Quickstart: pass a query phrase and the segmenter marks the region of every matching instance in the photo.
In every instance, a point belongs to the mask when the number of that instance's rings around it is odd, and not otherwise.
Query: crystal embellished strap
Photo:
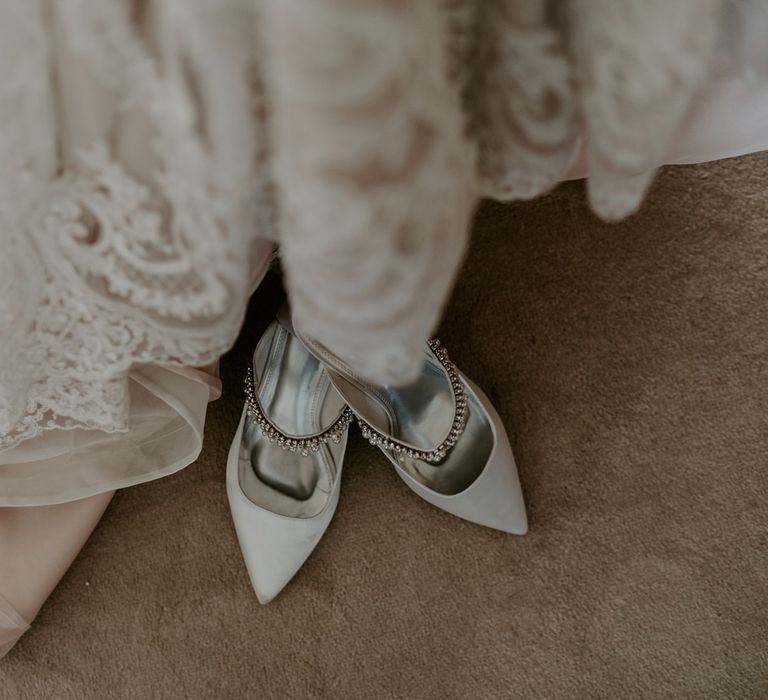
[[[454,446],[457,442],[466,425],[468,397],[464,389],[463,382],[455,365],[450,361],[447,351],[437,339],[429,339],[428,346],[445,370],[449,378],[454,396],[455,412],[452,426],[445,440],[432,450],[423,450],[415,448],[379,431],[357,415],[363,436],[373,445],[377,445],[381,448],[391,450],[399,454],[433,463],[441,461]]]
[[[256,387],[253,368],[249,365],[245,382],[246,405],[248,414],[257,424],[269,441],[290,452],[298,452],[303,456],[307,456],[310,452],[315,453],[319,450],[321,446],[329,441],[338,444],[355,416],[349,406],[345,406],[338,417],[330,427],[318,433],[305,437],[298,437],[289,435],[283,432],[267,418],[260,404]]]

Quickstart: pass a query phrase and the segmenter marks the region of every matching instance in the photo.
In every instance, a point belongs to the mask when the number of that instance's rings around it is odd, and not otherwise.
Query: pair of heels
[[[300,569],[326,530],[338,504],[342,468],[350,423],[357,418],[364,436],[384,453],[408,487],[426,501],[463,519],[510,533],[523,534],[528,530],[525,508],[512,450],[498,415],[485,395],[451,363],[438,341],[430,341],[425,348],[423,370],[415,383],[405,387],[375,386],[362,379],[325,348],[295,332],[285,308],[258,341],[246,382],[246,404],[228,456],[227,492],[237,535],[254,591],[262,605],[272,600]]]

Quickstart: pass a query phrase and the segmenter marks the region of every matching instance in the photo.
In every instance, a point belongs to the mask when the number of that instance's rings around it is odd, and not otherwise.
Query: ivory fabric
[[[207,387],[172,369],[209,364],[230,347],[239,329],[252,284],[278,240],[297,324],[373,381],[406,382],[418,371],[421,343],[437,321],[467,246],[469,221],[477,198],[526,199],[548,190],[584,156],[591,205],[603,218],[621,218],[636,209],[657,165],[673,157],[675,140],[718,70],[759,73],[766,63],[759,27],[768,25],[760,3],[705,0],[245,0],[13,0],[0,4],[0,354],[0,505],[52,504],[160,476],[188,463],[199,450]],[[86,455],[75,471],[67,461],[73,454]]]
[[[0,452],[0,506],[35,506],[63,503],[168,475],[192,463],[202,450],[207,403],[221,394],[221,381],[210,371],[139,364],[131,370],[127,381],[130,406],[127,429],[113,432],[84,428],[45,431],[35,438],[23,441],[13,448]]]
[[[254,271],[264,267],[273,244],[252,236],[267,208],[258,205],[265,172],[260,166],[262,144],[252,81],[254,47],[249,2],[130,2],[110,0],[15,0],[0,4],[0,163],[0,389],[0,506],[56,502],[158,476],[189,463],[200,448],[208,385],[162,367],[200,366],[217,360],[238,332]],[[77,452],[78,467],[63,463]],[[149,451],[147,441],[160,441]]]
[[[569,172],[582,151],[590,205],[602,219],[620,219],[637,209],[658,165],[675,158],[675,143],[689,126],[697,98],[709,88],[716,74],[759,73],[767,49],[758,40],[746,41],[768,25],[768,7],[754,3],[727,3],[720,0],[460,0],[399,2],[395,0],[265,0],[263,17],[274,170],[281,211],[280,241],[296,323],[367,377],[379,382],[405,383],[418,373],[421,342],[434,328],[468,242],[468,222],[478,195],[507,200],[532,198],[551,188]],[[766,92],[765,79],[756,79],[752,91]],[[766,143],[764,126],[757,142]]]
[[[29,629],[30,625],[4,597],[0,593],[0,660],[7,654],[22,635]]]
[[[26,631],[48,597],[80,551],[112,499],[114,492],[106,491],[91,497],[60,504],[25,508],[0,507],[0,621],[0,660]]]

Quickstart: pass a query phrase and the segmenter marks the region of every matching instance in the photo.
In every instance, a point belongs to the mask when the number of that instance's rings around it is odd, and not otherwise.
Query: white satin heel
[[[524,535],[528,528],[524,499],[514,458],[507,434],[495,409],[481,390],[462,374],[469,401],[469,412],[482,415],[480,422],[485,423],[492,434],[492,445],[488,445],[489,451],[485,464],[477,477],[464,489],[455,493],[443,493],[430,487],[431,481],[403,465],[389,449],[381,449],[394,465],[396,472],[409,488],[426,501],[443,510],[463,519],[512,534]]]
[[[446,352],[434,339],[425,349],[425,360],[421,375],[413,384],[404,387],[374,386],[357,376],[328,350],[306,338],[304,344],[325,363],[333,385],[358,418],[365,438],[382,450],[409,488],[432,505],[466,520],[513,534],[526,534],[527,516],[516,466],[505,428],[488,398],[451,363]]]
[[[227,492],[234,524],[249,576],[259,601],[264,604],[272,600],[294,576],[312,552],[330,523],[338,502],[343,460],[352,413],[332,385],[324,368],[282,322],[275,321],[258,342],[246,388],[247,401],[229,453],[227,469]]]

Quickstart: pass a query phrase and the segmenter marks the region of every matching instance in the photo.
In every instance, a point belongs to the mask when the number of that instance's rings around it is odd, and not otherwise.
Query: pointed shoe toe
[[[276,321],[267,330],[257,345],[246,383],[246,402],[228,457],[226,482],[231,514],[247,571],[259,601],[263,604],[270,602],[296,574],[313,551],[328,527],[338,504],[343,461],[352,413],[335,390],[323,366],[307,350],[286,325]]]
[[[440,493],[414,477],[411,471],[404,469],[398,460],[388,454],[395,467],[396,472],[411,490],[431,504],[458,517],[480,525],[516,535],[525,535],[528,529],[527,515],[521,486],[509,439],[498,415],[490,402],[480,389],[462,375],[466,388],[471,395],[470,406],[475,405],[475,411],[481,410],[493,432],[493,447],[482,471],[465,489],[453,494]]]

